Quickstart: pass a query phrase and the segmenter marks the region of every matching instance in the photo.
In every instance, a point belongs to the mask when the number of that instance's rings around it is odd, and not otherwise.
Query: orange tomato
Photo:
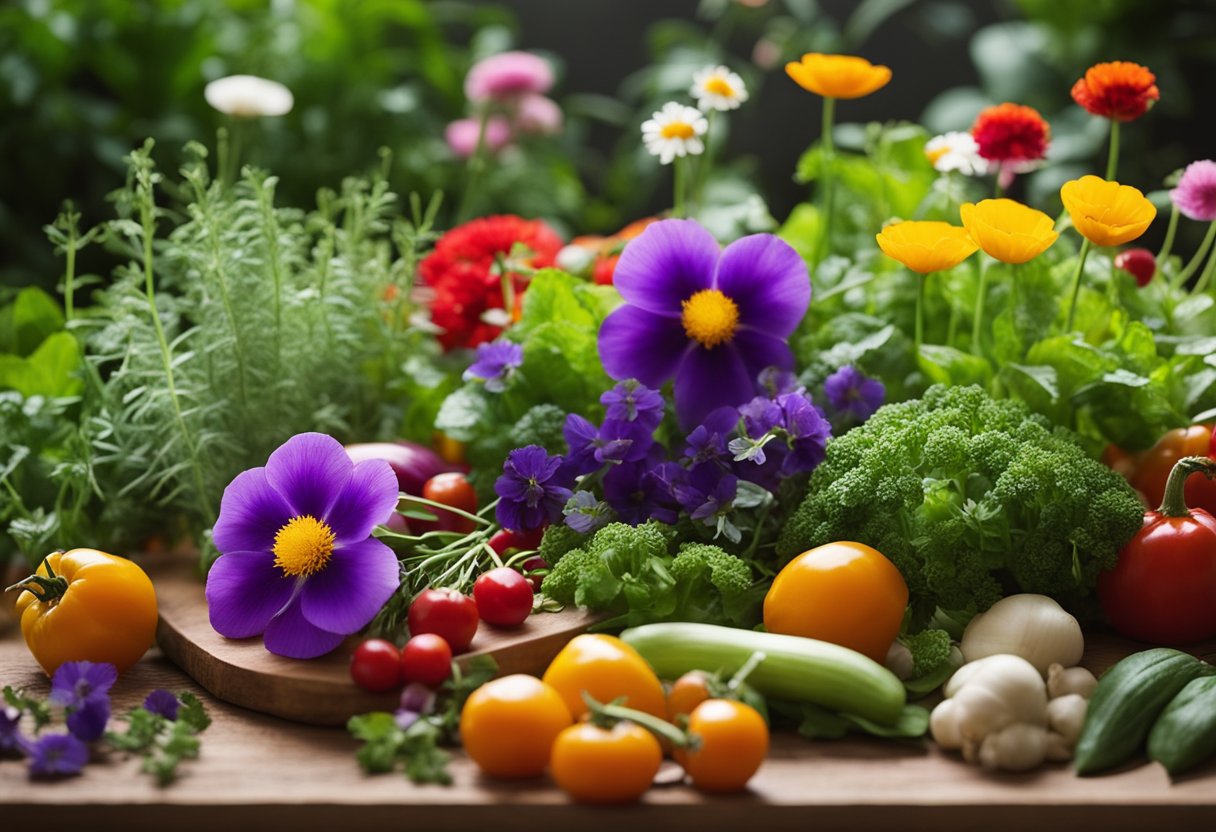
[[[460,730],[462,743],[470,758],[489,776],[507,779],[536,777],[542,774],[549,762],[551,750],[557,736],[574,722],[570,712],[556,690],[535,677],[517,674],[489,681],[473,692],[466,701],[461,713]]]
[[[777,575],[764,601],[764,625],[769,632],[813,638],[848,647],[882,663],[901,626],[909,596],[908,589],[898,569],[877,550],[857,542],[836,542],[812,549],[794,558]]]
[[[1151,448],[1140,455],[1136,469],[1129,479],[1132,486],[1144,494],[1151,509],[1157,508],[1161,503],[1169,474],[1176,462],[1186,456],[1211,456],[1213,427],[1209,425],[1196,425],[1168,431]],[[1185,499],[1190,508],[1202,508],[1216,515],[1216,481],[1209,480],[1201,474],[1192,474],[1186,482]]]
[[[583,634],[571,640],[553,660],[543,676],[544,681],[558,692],[576,720],[588,711],[583,695],[584,691],[600,702],[605,704],[623,696],[625,706],[662,718],[666,716],[666,699],[661,683],[651,668],[634,648],[614,636]]]
[[[689,716],[688,732],[699,738],[699,745],[693,750],[676,752],[676,759],[684,768],[697,788],[712,792],[730,792],[742,790],[761,765],[767,753],[769,744],[769,732],[763,717],[751,706],[732,700],[710,699],[697,706]]]
[[[701,703],[711,698],[708,686],[709,675],[703,671],[695,670],[684,674],[671,685],[667,697],[667,718],[669,722],[675,723],[678,717],[688,715]]]
[[[663,755],[658,740],[647,730],[631,722],[623,721],[608,729],[589,723],[576,724],[563,730],[554,742],[551,758],[551,774],[559,787],[577,801],[603,804],[632,802],[641,797],[650,786],[662,763]]]

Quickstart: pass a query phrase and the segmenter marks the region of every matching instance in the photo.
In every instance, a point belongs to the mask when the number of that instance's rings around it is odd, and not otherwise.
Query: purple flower
[[[470,381],[475,379],[483,381],[486,390],[497,393],[504,391],[508,379],[516,368],[523,364],[523,349],[521,345],[506,341],[499,341],[491,343],[483,343],[477,347],[474,363],[467,368],[463,375],[464,381]]]
[[[690,469],[682,482],[677,482],[673,488],[676,499],[693,520],[703,521],[708,525],[713,525],[716,516],[729,510],[737,494],[737,478],[715,465],[702,464]]]
[[[108,699],[108,692],[117,680],[118,676],[117,669],[113,664],[84,661],[62,663],[56,670],[52,678],[52,689],[48,699],[51,704],[66,708],[78,708],[88,701],[98,699]]]
[[[728,450],[727,444],[728,438],[738,426],[740,417],[737,409],[733,407],[721,407],[708,414],[702,424],[698,425],[688,436],[684,456],[690,460],[690,464],[694,466],[706,462],[723,462]]]
[[[762,392],[770,398],[774,398],[783,393],[793,392],[798,386],[797,376],[793,372],[774,366],[770,366],[761,371],[757,381]]]
[[[500,525],[512,531],[528,531],[538,528],[546,522],[557,523],[562,516],[562,511],[572,494],[562,467],[562,456],[549,456],[544,447],[530,445],[510,451],[504,463],[503,474],[495,481],[494,490],[500,499],[496,509],[496,517]]]
[[[370,536],[373,528],[391,514],[398,500],[398,481],[387,462],[376,459],[353,463],[340,444],[330,436],[308,432],[291,438],[271,454],[265,467],[252,468],[237,476],[226,488],[212,538],[221,555],[207,575],[206,593],[211,623],[215,630],[227,638],[246,638],[262,634],[267,650],[291,658],[312,658],[332,651],[349,635],[365,626],[399,587],[400,573],[397,557],[386,544]]]
[[[48,734],[26,744],[26,752],[29,757],[29,772],[32,777],[48,777],[78,775],[90,758],[87,746],[80,740],[69,734]]]
[[[23,738],[19,729],[22,712],[16,707],[5,705],[0,707],[0,754],[8,753],[21,750],[23,746]]]
[[[143,706],[147,711],[157,714],[170,721],[176,721],[180,705],[178,697],[169,691],[162,689],[156,689],[149,693],[145,699]]]
[[[609,419],[599,428],[582,416],[573,413],[568,414],[562,430],[570,451],[563,470],[575,477],[596,471],[605,464],[639,460],[645,457],[653,443],[652,428],[638,422]]]
[[[684,470],[677,464],[662,461],[663,451],[656,445],[645,460],[625,463],[614,467],[607,472],[604,478],[603,488],[605,499],[623,522],[636,526],[652,519],[669,524],[674,524],[678,517],[679,506],[672,493],[672,483],[674,478],[682,476]]]
[[[1199,160],[1188,165],[1177,185],[1170,193],[1171,198],[1181,213],[1193,220],[1209,222],[1216,220],[1216,162],[1209,160]]]
[[[87,700],[80,705],[69,709],[65,720],[67,728],[72,735],[83,742],[92,742],[101,738],[105,731],[111,712],[111,704],[108,696],[102,695]]]
[[[881,406],[885,397],[885,386],[879,381],[867,377],[850,364],[842,367],[824,381],[824,391],[828,401],[835,410],[853,415],[860,421],[865,421]]]
[[[692,220],[665,220],[652,224],[625,248],[614,274],[614,284],[626,302],[606,318],[599,333],[599,352],[607,373],[616,379],[634,378],[655,389],[673,377],[676,409],[681,425],[694,426],[718,406],[738,406],[756,393],[756,376],[766,367],[790,368],[793,360],[786,339],[801,321],[810,299],[811,288],[805,262],[790,246],[771,234],[743,237],[722,251],[710,233]]]
[[[519,51],[508,51],[485,58],[473,65],[466,76],[464,85],[466,96],[472,102],[492,101],[509,102],[528,94],[543,94],[553,86],[554,80],[553,70],[548,61],[535,55]]]
[[[608,523],[611,518],[612,510],[605,502],[598,500],[591,491],[575,491],[563,510],[566,525],[583,535],[590,534]]]
[[[664,413],[664,401],[661,394],[644,386],[634,379],[626,379],[602,395],[600,401],[606,408],[606,419],[628,422],[636,422],[647,427],[652,432],[662,421]]]
[[[825,459],[827,442],[831,437],[831,424],[803,391],[780,395],[776,401],[782,412],[782,423],[788,451],[783,457],[781,465],[781,476],[788,477],[813,470]]]

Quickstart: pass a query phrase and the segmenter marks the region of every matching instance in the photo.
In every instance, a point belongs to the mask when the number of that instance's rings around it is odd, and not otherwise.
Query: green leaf
[[[850,731],[850,722],[841,715],[828,710],[820,706],[809,703],[803,703],[801,707],[801,721],[797,730],[800,735],[808,739],[841,739]]]
[[[464,442],[474,440],[479,429],[487,429],[490,425],[490,406],[485,394],[479,385],[468,385],[457,390],[445,398],[436,418],[435,428],[445,433],[452,438]]]
[[[211,719],[200,699],[190,692],[182,692],[178,694],[178,699],[181,704],[177,718],[178,722],[188,726],[196,732],[202,732],[210,726]]]
[[[899,718],[894,726],[885,726],[853,714],[842,714],[841,716],[866,733],[879,737],[896,738],[918,738],[924,736],[928,729],[930,720],[930,711],[924,707],[912,704],[904,706]]]
[[[987,385],[991,377],[991,368],[987,360],[944,345],[922,345],[918,362],[921,369],[933,382],[954,385],[978,384],[982,386]]]
[[[7,353],[22,357],[30,355],[47,338],[63,329],[65,322],[60,306],[49,294],[37,287],[27,287],[19,292],[13,302],[0,310],[0,353]]]
[[[384,739],[391,736],[398,731],[393,714],[386,712],[374,712],[355,716],[348,719],[347,730],[357,739],[368,742]]]
[[[83,383],[75,374],[82,364],[78,344],[73,336],[65,332],[59,332],[49,336],[27,359],[12,355],[0,355],[0,389],[13,389],[25,396],[65,397],[74,395],[82,389]]]

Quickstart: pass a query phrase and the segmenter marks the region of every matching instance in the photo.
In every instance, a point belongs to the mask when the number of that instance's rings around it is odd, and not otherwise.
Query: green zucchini
[[[1163,765],[1172,777],[1196,767],[1216,754],[1216,675],[1191,680],[1170,702],[1152,728],[1148,740],[1149,757]]]
[[[836,711],[844,711],[892,728],[899,722],[907,698],[901,680],[883,666],[852,649],[812,639],[695,623],[657,623],[625,630],[620,637],[638,651],[661,677],[675,678],[693,669],[734,674],[757,651],[766,656],[747,678],[748,684],[761,694],[783,700],[812,703]]]
[[[1120,661],[1102,676],[1088,706],[1087,714],[1075,752],[1075,768],[1079,775],[1094,774],[1119,765],[1142,749],[1151,728],[1167,704],[1192,680],[1216,673],[1216,669],[1181,651],[1167,648],[1156,648],[1133,654]]]

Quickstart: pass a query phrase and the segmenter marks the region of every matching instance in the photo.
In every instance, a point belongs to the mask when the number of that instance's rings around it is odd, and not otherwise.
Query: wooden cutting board
[[[350,657],[360,640],[354,636],[328,655],[314,660],[293,660],[273,655],[264,648],[261,637],[233,640],[220,636],[210,625],[203,583],[191,562],[174,562],[149,570],[156,589],[160,615],[157,639],[162,652],[211,694],[230,703],[298,722],[326,726],[342,726],[353,715],[380,710],[396,710],[398,694],[371,694],[352,683],[348,672]],[[541,675],[551,660],[570,639],[583,632],[598,618],[593,614],[577,610],[532,615],[519,629],[497,629],[481,624],[470,649],[457,660],[464,662],[486,654],[497,662],[501,676],[514,673]]]

